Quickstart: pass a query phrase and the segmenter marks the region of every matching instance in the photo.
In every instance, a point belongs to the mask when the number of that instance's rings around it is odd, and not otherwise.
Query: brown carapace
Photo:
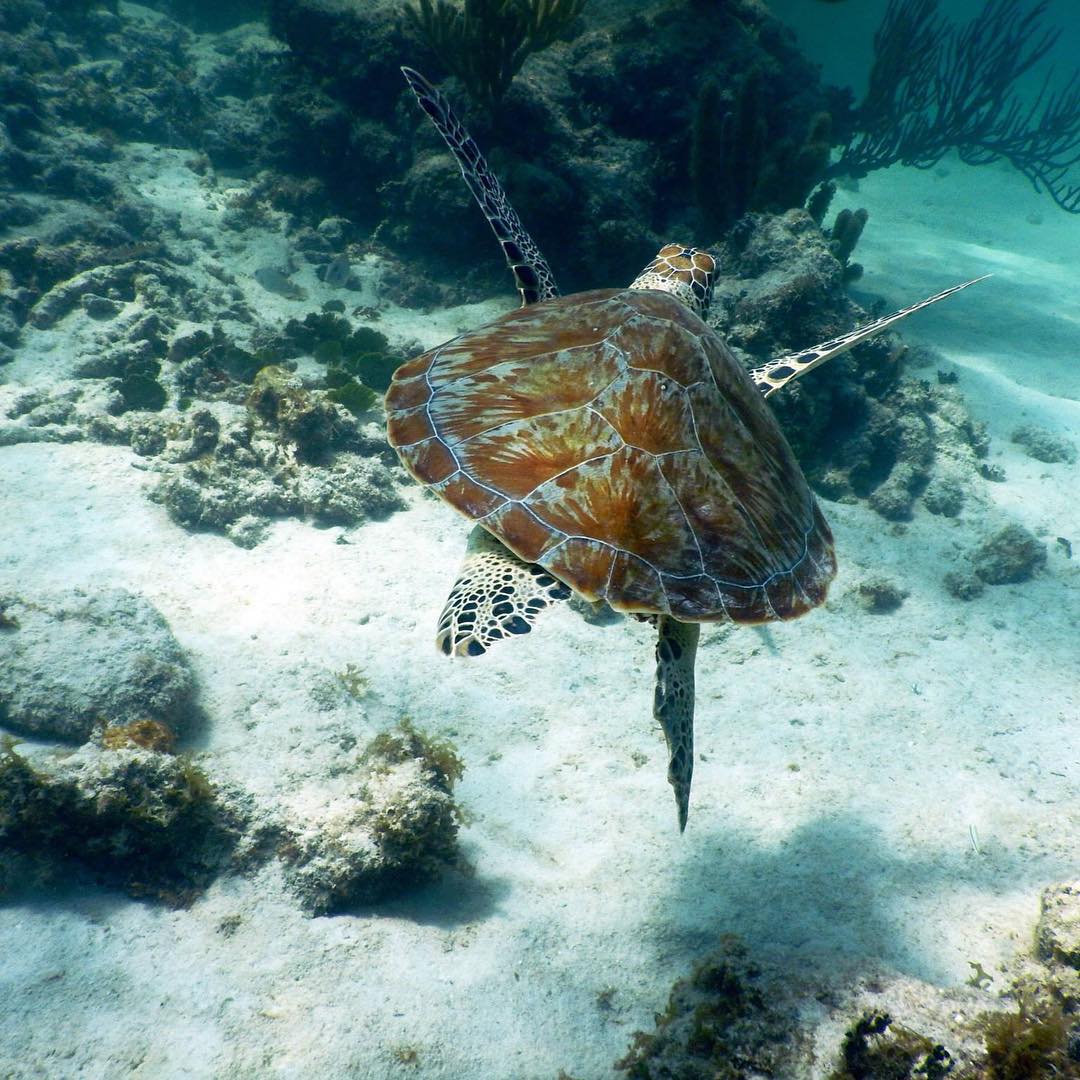
[[[796,461],[759,389],[714,331],[669,291],[630,289],[587,292],[524,307],[410,361],[398,371],[386,398],[389,439],[413,475],[500,540],[523,561],[537,564],[590,600],[603,600],[616,610],[670,616],[682,621],[758,623],[795,617],[820,603],[836,570],[831,534]]]

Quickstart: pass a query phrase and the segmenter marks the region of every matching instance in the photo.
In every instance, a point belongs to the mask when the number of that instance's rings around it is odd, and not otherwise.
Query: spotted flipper
[[[552,603],[570,598],[571,590],[540,566],[523,562],[482,527],[476,526],[470,535],[462,566],[439,620],[436,645],[446,655],[481,656],[495,641],[529,632],[538,615]]]
[[[694,668],[700,624],[680,622],[668,616],[659,616],[657,620],[658,638],[656,649],[657,665],[654,705],[654,715],[664,732],[669,754],[668,779],[673,788],[677,804],[680,831],[684,831],[687,822],[693,767]]]
[[[863,341],[879,333],[900,320],[982,280],[991,275],[983,276],[948,288],[907,308],[901,309],[831,340],[802,351],[776,358],[761,366],[752,369],[749,373],[766,398],[790,382]]]
[[[457,161],[464,180],[484,213],[500,244],[521,296],[523,306],[556,297],[559,293],[552,271],[535,243],[526,231],[500,184],[489,168],[479,149],[452,110],[445,96],[416,71],[402,66],[402,72],[420,105],[441,135]]]

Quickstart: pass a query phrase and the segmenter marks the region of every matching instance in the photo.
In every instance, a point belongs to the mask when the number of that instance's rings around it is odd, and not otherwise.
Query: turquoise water
[[[489,44],[458,70],[391,1],[92,4],[7,0],[0,16],[0,778],[0,1076],[586,1078],[637,1075],[828,1077],[860,1015],[883,1012],[953,1055],[956,1076],[985,1075],[986,1013],[1018,1013],[1017,973],[1029,964],[1028,1008],[1061,1028],[1059,1069],[1073,1069],[1071,1019],[1048,1011],[1072,969],[1030,946],[1062,932],[1040,912],[1046,890],[1076,878],[1080,400],[1075,257],[1080,221],[1006,161],[964,162],[951,145],[923,169],[883,161],[854,178],[835,166],[857,133],[884,2],[628,3],[594,0],[504,86],[485,68]],[[689,823],[680,835],[663,730],[654,712],[656,625],[588,602],[597,596],[642,615],[700,616]],[[560,308],[548,293],[625,288],[666,242],[706,249],[717,261],[707,325],[680,314],[628,364],[646,334],[602,293]],[[405,63],[429,77],[475,137],[522,226],[480,176],[503,249],[398,70]],[[516,591],[458,588],[458,614],[495,607],[487,655],[446,658],[434,645],[476,516],[507,548],[474,573]],[[746,373],[982,274],[990,276],[769,395]],[[492,349],[497,394],[456,371],[474,397],[426,399],[464,346],[404,369],[401,431],[387,435],[383,396],[398,365],[510,315]],[[1073,77],[1080,26],[1070,4],[1024,5],[1060,37],[1014,88],[1022,101]],[[466,495],[423,470],[469,455],[453,427],[490,420],[508,439],[468,458]],[[563,431],[538,452],[523,403],[603,429],[601,449]],[[723,481],[684,482],[656,462],[705,448],[731,466]],[[820,590],[799,567],[815,504],[832,532],[835,580],[818,536]],[[688,614],[670,599],[700,568],[725,598]],[[673,985],[699,975],[630,1073],[634,1032],[656,1033]],[[422,415],[445,457],[400,466]],[[733,625],[739,596],[764,593],[762,626]],[[554,287],[528,292],[539,263],[515,229],[526,229],[550,265]],[[630,551],[599,574],[554,557]],[[720,398],[690,416],[689,366]],[[1014,153],[1045,177],[1047,145]],[[612,391],[648,369],[637,404]],[[1079,143],[1063,110],[1058,160]],[[506,524],[499,500],[508,500],[537,525]],[[640,465],[630,482],[607,462],[616,452]],[[960,26],[984,5],[940,5]],[[525,495],[524,459],[550,497]],[[598,342],[589,307],[617,328]],[[714,1027],[689,1038],[699,1004]],[[1063,200],[1080,178],[1052,175]],[[559,576],[587,595],[566,603]]]

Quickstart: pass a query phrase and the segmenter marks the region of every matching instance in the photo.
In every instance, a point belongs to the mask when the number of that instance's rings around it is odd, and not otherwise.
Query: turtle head
[[[629,286],[633,289],[650,289],[672,293],[698,316],[704,318],[707,314],[712,292],[716,264],[714,258],[704,251],[675,244],[669,244],[664,246]]]

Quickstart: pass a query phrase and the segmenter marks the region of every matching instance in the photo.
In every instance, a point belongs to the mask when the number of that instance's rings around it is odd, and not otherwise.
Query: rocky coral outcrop
[[[452,794],[464,767],[449,743],[427,737],[408,724],[375,737],[354,761],[271,800],[257,799],[215,770],[211,758],[176,754],[172,731],[156,721],[142,720],[110,728],[74,753],[39,748],[26,753],[9,737],[0,744],[0,890],[31,881],[49,881],[73,865],[106,884],[174,905],[190,904],[219,874],[249,872],[278,857],[284,863],[286,883],[308,914],[328,914],[434,881],[448,868],[462,863],[457,840],[462,813]]]
[[[957,517],[989,444],[985,426],[972,419],[956,387],[905,376],[906,346],[894,335],[887,334],[860,345],[769,399],[812,485],[827,498],[850,501],[864,497],[887,520],[911,519],[920,498],[929,512]],[[818,223],[804,210],[792,210],[780,215],[748,214],[730,232],[720,250],[720,273],[715,284],[713,324],[748,367],[835,337],[873,318],[844,292],[845,272]]]
[[[974,572],[984,582],[994,585],[1024,582],[1028,580],[1045,565],[1047,558],[1046,546],[1028,530],[1015,522],[999,529],[985,539],[971,554]]]
[[[675,1076],[689,1080],[755,1080],[763,1076],[828,1076],[829,1080],[1008,1080],[1080,1076],[1080,887],[1073,881],[1044,890],[1034,952],[1012,961],[1000,994],[987,992],[995,980],[977,965],[967,986],[944,989],[900,975],[876,974],[864,984],[824,992],[816,979],[809,987],[754,958],[737,938],[727,938],[686,977],[676,982],[652,1032],[636,1032],[628,1052],[614,1067],[637,1080],[665,1080]]]
[[[0,865],[0,878],[52,880],[76,867],[133,895],[154,898],[178,907],[188,904],[210,883],[237,843],[244,823],[241,801],[222,794],[193,760],[134,745],[106,748],[91,743],[72,754],[39,753],[23,757],[13,746],[0,747]]]

